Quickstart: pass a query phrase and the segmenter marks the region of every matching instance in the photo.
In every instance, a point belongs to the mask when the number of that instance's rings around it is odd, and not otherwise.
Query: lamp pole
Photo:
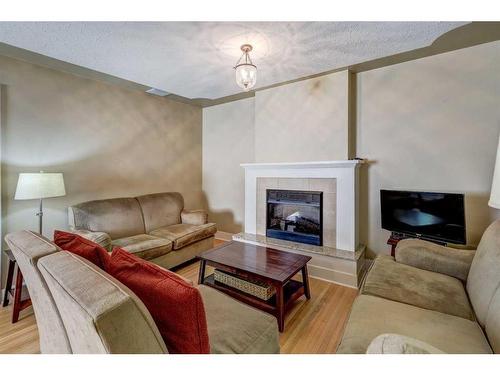
[[[42,235],[43,235],[42,231],[42,227],[43,211],[43,199],[40,199],[39,202],[39,212],[35,213],[37,214],[35,215],[39,217],[39,234]]]

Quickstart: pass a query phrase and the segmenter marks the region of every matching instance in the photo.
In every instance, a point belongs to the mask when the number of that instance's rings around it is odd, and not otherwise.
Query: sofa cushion
[[[360,354],[365,353],[372,340],[381,334],[390,333],[408,336],[427,343],[446,353],[491,353],[491,349],[486,338],[477,322],[466,319],[389,300],[369,295],[359,295],[355,301],[339,347],[336,353],[355,353]]]
[[[184,201],[182,195],[176,192],[167,192],[165,193],[150,194],[137,197],[136,198],[141,207],[144,219],[145,227],[145,233],[148,233],[156,229],[167,226],[181,223],[181,212],[184,207]]]
[[[113,199],[97,200],[82,203],[69,208],[69,220],[71,229],[83,229],[95,232],[103,232],[108,233],[111,239],[126,237],[145,233],[144,221],[139,203],[135,198],[117,198]]]
[[[209,353],[210,349],[205,312],[202,297],[197,289],[174,273],[130,254],[122,249],[114,248],[107,270],[110,274],[126,285],[139,297],[149,310],[167,346],[169,353],[200,354]]]
[[[217,230],[215,223],[208,223],[203,225],[183,224],[178,224],[156,229],[148,234],[168,239],[173,241],[173,249],[176,250],[203,239],[213,236]]]
[[[471,250],[462,250],[436,244],[425,240],[409,238],[399,241],[397,245],[395,258],[398,263],[405,264],[422,269],[443,274],[457,278],[463,281],[466,281],[472,261],[475,255],[475,251]]]
[[[76,234],[57,230],[54,230],[54,243],[62,249],[83,257],[98,267],[104,270],[109,258],[109,254],[104,248],[96,243],[91,241]]]
[[[484,233],[479,244],[468,275],[467,284],[467,291],[479,323],[484,327],[490,304],[496,291],[500,286],[500,219],[490,225]]]
[[[259,354],[274,354],[280,352],[278,328],[276,318],[268,314],[241,303],[210,287],[200,285],[198,288],[204,301],[210,341],[211,353],[216,354],[246,354],[250,353]]]
[[[445,275],[420,269],[396,262],[391,256],[379,255],[375,260],[362,288],[362,293],[381,297],[427,309],[441,312],[473,320],[473,313],[463,285],[458,279]]]
[[[127,237],[114,240],[111,245],[122,248],[131,253],[143,259],[149,260],[166,254],[172,251],[172,241],[167,239],[145,234],[141,234],[133,236]]]

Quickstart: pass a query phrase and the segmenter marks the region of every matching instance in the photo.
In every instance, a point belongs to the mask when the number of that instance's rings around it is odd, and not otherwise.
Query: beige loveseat
[[[94,353],[168,353],[167,349],[156,325],[147,309],[134,293],[116,279],[82,258],[59,248],[46,238],[29,231],[22,231],[6,235],[6,241],[13,253],[25,278],[33,304],[40,338],[40,348],[42,353]],[[241,303],[209,287],[199,286],[205,308],[211,353],[279,353],[279,335],[276,319],[270,315]]]
[[[200,253],[213,247],[214,235],[217,229],[215,223],[207,223],[207,214],[202,210],[185,210],[183,197],[180,193],[172,192],[145,195],[131,198],[120,198],[90,201],[69,207],[69,226],[71,230],[101,245],[109,250],[114,246],[118,246],[141,258],[151,261],[165,268],[171,268],[194,258]]]
[[[376,258],[355,301],[337,353],[441,353],[500,353],[500,220],[491,224],[484,234],[476,251],[454,249],[415,239],[403,240],[397,245],[396,258],[383,255]]]

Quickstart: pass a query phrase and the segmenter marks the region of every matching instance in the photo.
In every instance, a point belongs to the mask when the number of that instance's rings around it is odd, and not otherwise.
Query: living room
[[[305,354],[472,354],[500,352],[500,226],[500,121],[500,23],[489,14],[460,13],[396,14],[389,20],[382,15],[324,19],[318,7],[314,16],[300,17],[278,13],[273,18],[203,15],[169,20],[137,10],[135,3],[126,15],[62,13],[56,16],[15,14],[0,21],[1,230],[2,234],[0,333],[0,354],[155,354],[272,354],[262,361],[272,361],[279,354],[293,354],[307,362]],[[452,356],[441,356],[445,366]]]

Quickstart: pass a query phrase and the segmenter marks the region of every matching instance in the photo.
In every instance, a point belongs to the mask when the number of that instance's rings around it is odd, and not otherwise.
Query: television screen
[[[381,190],[381,208],[382,228],[391,231],[439,241],[461,244],[465,244],[466,240],[464,202],[464,195],[452,193],[420,192],[404,191]]]

